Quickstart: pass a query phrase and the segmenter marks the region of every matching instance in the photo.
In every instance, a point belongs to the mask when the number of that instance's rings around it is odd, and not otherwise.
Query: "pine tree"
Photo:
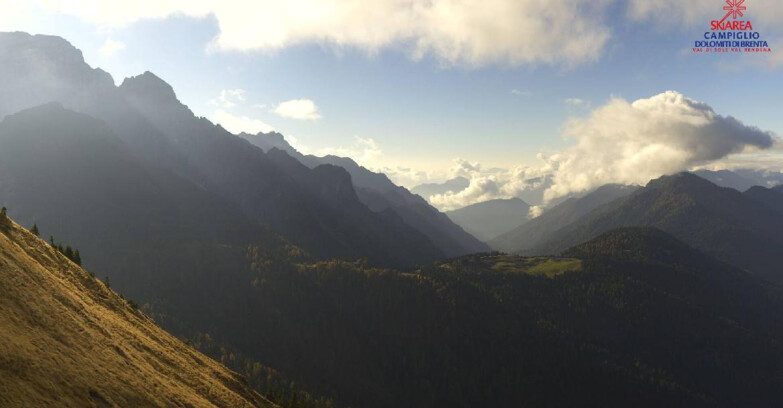
[[[82,262],[79,250],[78,249],[74,251],[73,256],[73,262],[80,266],[82,265]]]
[[[105,275],[104,282],[106,287],[108,288],[112,287],[110,285],[110,280],[108,274],[106,277]]]
[[[35,223],[31,229],[31,234],[32,232],[35,236],[39,236],[39,230],[36,223]]]

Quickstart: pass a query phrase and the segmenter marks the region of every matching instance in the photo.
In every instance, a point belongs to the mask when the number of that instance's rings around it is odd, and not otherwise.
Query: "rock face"
[[[73,407],[167,407],[177,406],[210,407],[274,407],[271,403],[247,387],[240,377],[165,332],[125,300],[49,245],[5,217],[0,223],[0,367],[0,407],[50,406]]]

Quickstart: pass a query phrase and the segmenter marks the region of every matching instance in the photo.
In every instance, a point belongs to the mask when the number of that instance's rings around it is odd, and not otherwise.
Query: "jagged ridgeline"
[[[126,158],[116,164],[101,159],[88,143],[82,145],[85,162],[77,165],[110,175],[130,165],[142,171],[145,183],[158,187],[165,195],[150,202],[146,210],[127,209],[122,201],[99,209],[104,213],[123,213],[130,229],[147,221],[133,216],[160,213],[177,206],[200,207],[205,213],[202,231],[210,231],[211,218],[232,218],[238,213],[245,217],[244,224],[262,223],[315,256],[326,259],[336,257],[348,259],[366,258],[375,265],[404,266],[426,263],[450,255],[467,253],[483,245],[430,208],[403,218],[392,208],[374,212],[358,198],[350,176],[344,168],[322,164],[311,169],[280,150],[266,152],[224,129],[196,116],[178,100],[171,86],[149,72],[126,80],[118,88],[108,74],[85,64],[79,51],[62,38],[3,32],[0,36],[0,74],[14,80],[0,83],[0,116],[10,115],[57,100],[67,110],[78,112],[102,123],[103,131],[91,132],[94,138],[121,142],[118,151]],[[18,194],[27,178],[15,181],[20,168],[6,167],[7,176],[0,186],[8,205],[19,212],[13,215],[23,222],[50,215],[42,211],[33,212],[26,209],[40,203],[30,196]],[[85,232],[93,227],[93,220],[71,218],[82,227],[74,231],[68,226],[49,222],[57,236],[79,245],[83,252],[104,253],[106,248],[89,248],[87,240],[111,242]],[[440,227],[428,228],[429,222],[441,225],[454,237],[461,236],[462,241],[452,243]],[[39,186],[45,192],[56,181],[64,180],[49,173],[49,182]],[[105,184],[92,184],[95,197],[111,187]],[[49,121],[51,134],[36,137],[55,138],[59,124]],[[38,175],[55,168],[61,161],[50,167],[38,168]],[[95,258],[93,266],[104,268],[100,260]],[[418,229],[409,224],[421,218]],[[34,157],[26,157],[34,163],[44,163]],[[72,129],[84,126],[71,121]],[[54,141],[67,146],[73,141]],[[155,206],[164,200],[167,208]],[[61,234],[68,227],[69,236]],[[178,229],[176,219],[171,228]],[[78,179],[67,182],[78,184]]]
[[[249,388],[240,377],[165,332],[126,301],[47,243],[0,214],[0,354],[0,407],[54,406],[69,407],[160,407],[184,406],[205,407],[274,407],[271,403]]]

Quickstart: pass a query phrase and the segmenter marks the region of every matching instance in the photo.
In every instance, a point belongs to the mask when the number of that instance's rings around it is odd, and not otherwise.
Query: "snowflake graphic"
[[[722,8],[727,11],[726,17],[724,19],[730,16],[734,19],[744,16],[743,11],[747,10],[747,7],[741,5],[746,1],[744,0],[726,0],[727,5]]]

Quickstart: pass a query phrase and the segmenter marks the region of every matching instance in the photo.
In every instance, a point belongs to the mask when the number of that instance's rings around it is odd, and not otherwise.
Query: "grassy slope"
[[[147,317],[130,307],[126,301],[45,243],[11,221],[0,227],[0,383],[0,406],[121,407],[139,406],[152,407],[269,407],[274,406],[245,386],[239,376],[199,353],[159,328]]]

